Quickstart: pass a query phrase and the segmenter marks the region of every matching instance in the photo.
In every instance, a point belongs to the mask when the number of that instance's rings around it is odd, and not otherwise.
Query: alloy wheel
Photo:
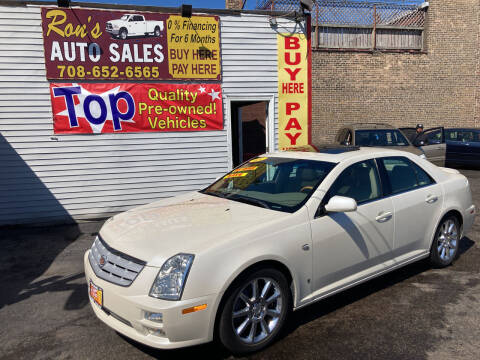
[[[451,261],[455,255],[458,244],[458,231],[456,223],[452,219],[448,219],[441,225],[437,237],[437,247],[438,255],[442,261],[447,262]]]
[[[255,278],[247,284],[238,294],[233,302],[232,321],[233,328],[237,337],[244,343],[251,345],[255,345],[269,337],[279,324],[283,306],[282,295],[280,285],[272,278]]]

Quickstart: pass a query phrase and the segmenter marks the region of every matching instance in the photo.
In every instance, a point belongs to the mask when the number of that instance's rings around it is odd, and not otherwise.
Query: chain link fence
[[[343,0],[316,0],[311,12],[312,19],[313,43],[313,49],[353,49],[364,50],[368,49],[379,50],[414,50],[418,51],[423,49],[423,33],[425,25],[428,3],[424,3],[412,1],[386,1],[382,2]],[[262,0],[257,3],[257,8],[266,10],[289,11],[301,11],[300,0]]]

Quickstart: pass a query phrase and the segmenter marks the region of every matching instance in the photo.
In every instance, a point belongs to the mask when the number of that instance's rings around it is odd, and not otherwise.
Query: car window
[[[452,130],[446,130],[445,133],[446,140],[455,141],[457,141],[458,135],[458,131]]]
[[[389,157],[380,159],[380,162],[387,175],[388,184],[390,189],[389,189],[388,193],[395,194],[416,189],[416,188],[428,185],[434,183],[434,180],[420,167],[404,157]]]
[[[440,130],[435,130],[431,132],[429,132],[427,133],[426,142],[428,144],[438,144],[442,143],[442,131]]]
[[[379,177],[374,160],[367,160],[351,165],[342,172],[331,186],[323,202],[325,204],[329,201],[331,197],[338,195],[353,198],[359,204],[376,199],[381,197],[381,189]]]
[[[459,141],[465,142],[469,142],[473,141],[474,137],[474,135],[473,131],[459,131],[458,138]]]
[[[473,140],[471,141],[476,142],[480,142],[480,133],[476,131],[474,131],[473,133],[474,137],[473,135]]]
[[[435,183],[435,182],[421,167],[416,164],[410,161],[411,167],[412,165],[416,173],[418,186],[426,186]]]
[[[143,21],[143,17],[141,16],[136,16],[135,19],[135,21]]]
[[[289,212],[293,212],[299,209],[305,203],[328,174],[336,165],[335,163],[320,161],[275,157],[251,159],[202,191],[203,193],[224,198],[235,201],[244,202],[254,205],[261,206],[274,210]]]
[[[374,129],[370,130],[355,130],[355,141],[357,146],[361,146],[372,147],[378,146],[382,147],[387,146],[408,146],[409,144],[405,137],[399,130],[395,129]]]

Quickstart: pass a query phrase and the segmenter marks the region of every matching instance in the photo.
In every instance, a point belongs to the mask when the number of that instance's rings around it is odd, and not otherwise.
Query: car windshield
[[[357,146],[370,147],[399,146],[408,146],[409,144],[405,137],[399,130],[393,129],[374,129],[370,130],[355,130],[355,141]]]
[[[124,21],[128,19],[129,17],[129,15],[123,15],[121,18],[121,20],[125,20]]]
[[[276,157],[263,157],[250,160],[223,177],[205,189],[201,191],[203,193],[270,209],[292,213],[300,208],[307,200],[336,164],[329,162],[307,160]]]

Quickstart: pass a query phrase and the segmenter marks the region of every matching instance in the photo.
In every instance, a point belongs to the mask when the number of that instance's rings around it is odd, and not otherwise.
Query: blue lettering
[[[85,115],[88,121],[93,124],[98,125],[99,125],[105,122],[107,115],[107,108],[105,103],[101,96],[97,95],[90,95],[85,98],[83,106]],[[101,112],[99,116],[100,117],[95,118],[91,113],[90,108],[90,104],[94,101],[95,101],[99,104]]]
[[[71,127],[77,127],[79,126],[75,111],[75,106],[74,102],[73,95],[80,94],[82,89],[78,86],[74,87],[55,87],[53,90],[55,98],[59,96],[64,96],[68,112],[69,121]]]
[[[110,107],[111,107],[114,130],[122,130],[121,124],[121,120],[131,120],[135,113],[135,104],[132,96],[128,92],[122,91],[116,94],[109,94]],[[124,113],[120,112],[118,105],[118,101],[123,98],[127,104],[127,111]]]

